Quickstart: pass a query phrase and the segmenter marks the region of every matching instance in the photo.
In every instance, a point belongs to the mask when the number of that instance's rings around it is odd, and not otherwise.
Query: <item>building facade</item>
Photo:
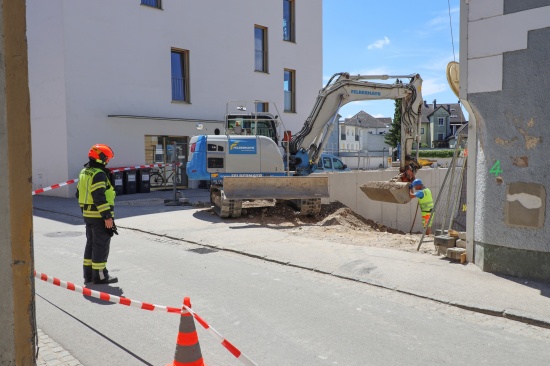
[[[454,141],[453,137],[461,126],[467,123],[461,109],[460,103],[448,103],[438,104],[436,99],[432,104],[428,104],[425,100],[422,110],[420,137],[421,135],[421,146],[425,148],[452,148]]]
[[[550,113],[548,60],[550,56],[550,2],[546,0],[521,1],[511,0],[461,0],[460,84],[460,97],[469,112],[468,161],[467,246],[469,258],[485,271],[546,281],[550,281],[550,227],[549,222],[550,208],[547,204],[547,193],[550,188],[547,171],[550,134],[547,124]]]
[[[28,0],[27,5],[27,25],[33,156],[33,185],[34,189],[76,178],[82,166],[87,160],[87,150],[95,143],[110,144],[116,153],[111,166],[132,166],[166,161],[170,144],[175,141],[180,148],[179,160],[185,163],[188,137],[202,133],[222,133],[227,102],[238,100],[258,100],[272,103],[269,112],[279,115],[287,130],[299,131],[310,112],[322,85],[322,4],[313,0],[267,0],[260,2],[228,2],[220,0],[204,2],[185,2],[177,0],[124,0],[112,1]],[[51,195],[71,196],[73,187],[48,191]],[[267,109],[267,104],[258,103],[258,110]],[[202,131],[196,130],[199,123],[204,127]]]

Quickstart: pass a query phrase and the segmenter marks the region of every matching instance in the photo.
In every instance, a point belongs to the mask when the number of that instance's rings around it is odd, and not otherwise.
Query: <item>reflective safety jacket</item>
[[[419,198],[419,205],[422,213],[423,212],[431,212],[432,209],[434,205],[431,192],[428,188],[426,188],[422,190],[423,194],[423,198]]]
[[[106,174],[102,169],[94,167],[87,167],[82,170],[80,174],[77,189],[77,193],[79,204],[82,210],[84,217],[105,219],[114,218],[114,202],[116,193]]]

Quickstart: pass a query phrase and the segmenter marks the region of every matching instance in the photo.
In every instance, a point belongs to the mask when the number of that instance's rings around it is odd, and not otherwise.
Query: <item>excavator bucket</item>
[[[329,197],[328,182],[328,177],[324,176],[292,176],[268,177],[262,176],[260,177],[224,177],[223,183],[223,187],[225,198],[234,200],[251,199],[281,199],[285,200],[294,199],[325,198]]]
[[[409,182],[376,181],[371,181],[359,187],[371,200],[392,203],[404,204],[411,201],[409,194]]]

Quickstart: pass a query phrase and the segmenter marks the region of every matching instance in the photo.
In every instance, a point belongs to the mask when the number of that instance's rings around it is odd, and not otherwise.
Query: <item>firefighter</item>
[[[421,210],[423,226],[426,229],[425,234],[430,236],[431,232],[431,228],[433,220],[432,211],[434,205],[432,195],[430,189],[425,187],[420,179],[415,179],[410,186],[410,198],[418,198],[419,205]]]
[[[109,179],[110,171],[105,167],[114,156],[112,149],[104,144],[96,144],[90,148],[88,155],[90,161],[84,165],[84,169],[80,173],[76,193],[86,226],[86,244],[84,253],[83,270],[85,283],[106,284],[119,282],[116,277],[110,276],[106,267],[108,258],[111,238],[113,233],[118,234],[114,222],[114,201],[116,192]]]

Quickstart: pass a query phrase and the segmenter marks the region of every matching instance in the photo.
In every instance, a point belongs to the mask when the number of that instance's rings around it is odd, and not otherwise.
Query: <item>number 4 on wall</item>
[[[498,159],[493,166],[491,168],[489,172],[490,174],[494,174],[496,178],[497,177],[503,172],[500,165],[500,161]]]

